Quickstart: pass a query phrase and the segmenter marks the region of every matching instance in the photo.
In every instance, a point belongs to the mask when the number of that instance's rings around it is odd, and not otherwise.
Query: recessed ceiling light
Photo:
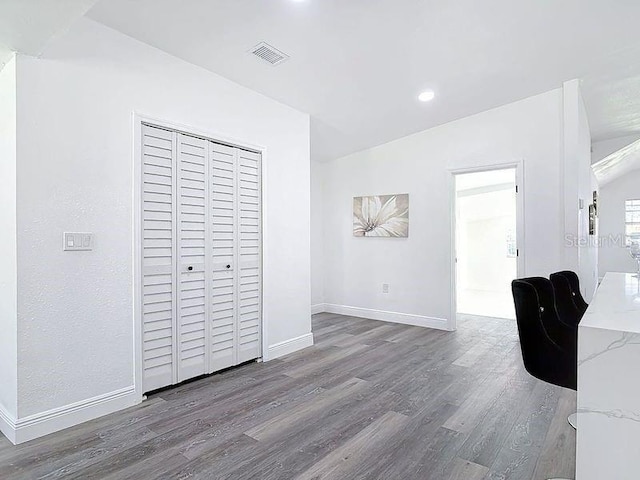
[[[418,99],[423,102],[427,102],[432,100],[435,96],[435,94],[433,90],[426,90],[419,94]]]

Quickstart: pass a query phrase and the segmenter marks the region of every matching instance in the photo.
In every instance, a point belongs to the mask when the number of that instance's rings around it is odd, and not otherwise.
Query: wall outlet
[[[384,294],[388,294],[389,292],[389,284],[385,283],[383,283],[382,286],[382,293]]]

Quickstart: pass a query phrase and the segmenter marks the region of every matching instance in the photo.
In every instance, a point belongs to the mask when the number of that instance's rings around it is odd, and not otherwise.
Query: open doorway
[[[455,174],[455,300],[457,313],[489,317],[515,319],[515,313],[511,290],[511,281],[518,277],[518,257],[519,253],[518,232],[517,167],[490,170]]]

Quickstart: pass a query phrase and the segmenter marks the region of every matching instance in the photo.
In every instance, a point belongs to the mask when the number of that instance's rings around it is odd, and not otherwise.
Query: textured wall
[[[16,64],[14,56],[0,72],[0,253],[0,324],[0,408],[13,417],[17,416],[17,301],[16,188]]]
[[[85,18],[46,50],[41,59],[22,57],[19,96],[19,190],[18,194],[20,286],[19,303],[20,385],[19,412],[22,417],[133,385],[133,199],[133,112],[141,114],[266,147],[264,174],[264,314],[269,345],[310,333],[310,258],[309,247],[310,173],[308,116],[195,66],[186,63]],[[91,252],[62,252],[63,231],[89,231],[95,233],[95,249]]]

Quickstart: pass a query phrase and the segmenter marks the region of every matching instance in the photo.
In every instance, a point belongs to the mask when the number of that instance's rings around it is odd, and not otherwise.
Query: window
[[[631,243],[632,239],[640,242],[640,199],[631,199],[625,201],[625,241],[627,246]]]

